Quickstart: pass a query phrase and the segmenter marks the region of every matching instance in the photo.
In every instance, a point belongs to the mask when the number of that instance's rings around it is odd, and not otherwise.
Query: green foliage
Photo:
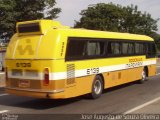
[[[158,34],[154,32],[149,36],[152,37],[154,39],[158,49],[160,52],[160,34]]]
[[[3,37],[10,37],[15,31],[15,23],[18,21],[22,21],[38,19],[51,19],[59,17],[56,15],[61,12],[61,9],[59,8],[55,8],[56,1],[54,0],[0,0],[0,35],[4,34],[5,32],[5,36]]]
[[[154,38],[155,42],[160,42],[160,34],[153,32],[153,33],[149,35],[153,38]]]
[[[107,31],[122,32],[126,32],[139,34],[143,34],[150,35],[154,32],[157,31],[157,24],[156,26],[157,21],[152,18],[151,19],[151,15],[145,12],[146,13],[141,13],[143,12],[139,11],[137,6],[133,6],[133,5],[125,7],[123,7],[120,5],[116,5],[112,3],[107,4],[103,3],[98,3],[98,4],[90,6],[85,10],[82,10],[80,14],[82,16],[80,19],[80,21],[75,21],[75,26],[73,27],[77,28],[80,27],[90,29]]]

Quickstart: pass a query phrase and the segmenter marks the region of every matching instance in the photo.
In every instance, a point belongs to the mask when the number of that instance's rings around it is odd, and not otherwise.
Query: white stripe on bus
[[[8,110],[2,110],[1,112],[0,110],[0,114],[5,113],[10,111]],[[3,120],[3,117],[2,118]]]
[[[5,72],[0,72],[0,76],[1,75],[5,74]]]
[[[160,75],[160,73],[155,74],[158,75]]]
[[[126,64],[121,64],[119,65],[114,65],[110,66],[98,67],[96,68],[99,68],[99,73],[102,73],[115,71],[128,69],[130,69],[126,67]],[[8,73],[8,78],[13,78],[17,79],[15,78],[22,79],[26,79],[39,80],[43,80],[44,78],[43,73],[38,73],[38,76],[37,77],[27,76],[23,75],[25,76],[13,76],[10,70]],[[59,80],[66,79],[67,77],[67,71],[65,72],[59,72],[49,73],[50,80]],[[87,74],[87,70],[88,68],[80,70],[75,70],[75,77],[81,77],[91,75],[93,75],[93,73],[91,74]],[[151,60],[149,61],[145,61],[141,63],[144,63],[140,66],[144,66],[156,64],[156,60]],[[133,68],[137,68],[135,67],[130,67]],[[138,67],[140,67],[139,65]],[[97,74],[96,72],[95,74]]]
[[[3,94],[0,94],[0,98],[2,96],[10,95],[6,93]]]

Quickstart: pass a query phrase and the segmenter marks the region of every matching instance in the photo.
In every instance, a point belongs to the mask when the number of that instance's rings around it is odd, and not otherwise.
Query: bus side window
[[[69,60],[75,60],[82,59],[84,56],[85,45],[87,42],[87,41],[73,40],[69,40],[69,42],[67,48],[66,59]]]
[[[124,42],[123,44],[122,42],[122,51],[123,55],[127,55],[128,53],[128,51],[129,43]]]
[[[103,56],[105,52],[104,53],[104,48],[105,42],[101,41],[91,41],[88,39],[83,40],[77,39],[79,40],[74,39],[70,39],[68,42],[66,54],[66,60],[80,60],[84,59],[99,58]]]
[[[98,43],[96,42],[88,42],[87,45],[87,51],[86,49],[87,56],[99,55],[100,53],[100,47]]]
[[[133,55],[134,53],[134,44],[133,43],[129,43],[128,46],[128,55]]]
[[[142,43],[135,43],[135,52],[137,55],[141,55],[144,54],[144,44]]]
[[[142,43],[140,43],[139,48],[140,46],[139,50],[140,54],[144,54],[144,44]]]
[[[121,49],[120,51],[121,48],[120,43],[114,43],[113,46],[114,49],[113,50],[114,55],[118,55],[121,54]]]
[[[120,55],[121,53],[121,46],[120,42],[117,42],[109,41],[107,47],[107,52],[108,56],[112,56],[115,57]]]
[[[112,52],[116,57],[116,55],[120,55],[121,53],[121,48],[120,43],[116,42],[112,42],[114,43],[111,43],[111,48]]]
[[[113,54],[112,51],[111,46],[111,42],[108,42],[107,46],[106,47],[107,51],[107,55],[110,56]]]
[[[147,53],[146,57],[148,58],[152,58],[156,57],[156,51],[155,44],[152,42],[148,43],[147,44]]]
[[[133,55],[134,53],[134,44],[131,42],[126,42],[122,43],[122,51],[123,55]]]
[[[135,43],[135,54],[140,54],[140,44],[139,43]]]
[[[86,52],[87,56],[99,56],[104,54],[104,42],[94,41],[91,41],[87,42]]]

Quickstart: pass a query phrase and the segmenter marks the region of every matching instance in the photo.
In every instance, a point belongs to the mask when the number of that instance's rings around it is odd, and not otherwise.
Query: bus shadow
[[[4,96],[3,98],[1,97],[0,101],[0,105],[14,107],[24,108],[35,109],[40,110],[54,108],[66,105],[73,104],[74,102],[78,102],[78,101],[82,100],[82,99],[81,95],[80,97],[71,98],[67,99],[56,99],[58,100],[50,99],[38,99],[26,97],[17,96],[11,95],[6,95],[8,96]]]
[[[128,87],[133,85],[140,84],[138,81],[134,81],[132,82],[120,85],[106,89],[102,92],[105,94],[106,93],[109,93],[120,89]]]

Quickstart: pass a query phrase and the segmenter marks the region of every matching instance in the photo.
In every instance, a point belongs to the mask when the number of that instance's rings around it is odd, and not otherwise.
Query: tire
[[[144,68],[141,74],[142,76],[141,80],[139,80],[139,84],[140,82],[141,84],[145,82],[147,79],[147,70]]]
[[[102,93],[103,89],[103,81],[101,77],[102,76],[97,75],[94,80],[92,84],[92,91],[90,95],[90,98],[95,99],[100,97]]]

